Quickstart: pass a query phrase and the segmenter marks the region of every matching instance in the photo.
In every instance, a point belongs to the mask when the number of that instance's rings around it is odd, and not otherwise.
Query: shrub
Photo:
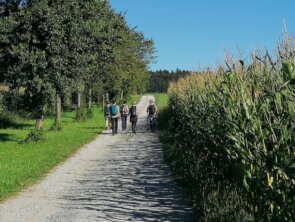
[[[85,106],[81,106],[78,110],[77,108],[76,115],[76,120],[79,121],[85,121],[88,117],[88,111],[86,107]]]
[[[25,139],[20,141],[20,143],[25,143],[36,142],[45,140],[44,133],[44,131],[40,129],[38,130],[34,130],[29,133]]]

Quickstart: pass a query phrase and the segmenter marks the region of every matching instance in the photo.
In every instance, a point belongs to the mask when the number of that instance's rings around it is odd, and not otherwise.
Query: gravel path
[[[148,131],[145,112],[150,96],[143,96],[138,106],[139,113],[138,130],[137,134],[119,132],[119,134],[112,136],[110,131],[106,131],[95,140],[81,149],[71,158],[57,167],[39,183],[0,205],[0,222],[23,221],[29,222],[54,221],[64,222],[69,221],[73,222],[108,221],[196,221],[193,217],[184,191],[176,185],[172,178],[169,168],[163,161],[163,155],[157,134],[152,134]]]

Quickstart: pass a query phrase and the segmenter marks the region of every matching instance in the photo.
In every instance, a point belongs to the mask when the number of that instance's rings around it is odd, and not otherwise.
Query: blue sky
[[[236,54],[238,46],[246,59],[252,50],[258,46],[269,49],[271,52],[275,47],[276,43],[281,39],[284,19],[288,30],[291,34],[295,34],[295,0],[250,0],[246,1],[236,0],[128,0],[110,0],[111,6],[118,12],[125,12],[127,23],[132,27],[137,27],[137,30],[142,31],[146,37],[153,39],[155,43],[157,62],[149,66],[153,70],[162,69],[175,70],[176,68],[194,70],[203,69],[207,67],[213,67],[218,63],[223,61],[224,49]]]

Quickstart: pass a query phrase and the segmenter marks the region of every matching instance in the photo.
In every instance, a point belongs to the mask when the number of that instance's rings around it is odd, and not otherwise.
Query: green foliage
[[[292,221],[295,216],[295,183],[295,155],[294,144],[295,108],[294,104],[295,92],[292,84],[293,66],[294,58],[286,50],[294,50],[293,40],[288,40],[292,43],[287,46],[279,46],[279,55],[276,62],[272,61],[268,53],[253,56],[250,64],[246,68],[242,62],[226,62],[229,70],[219,69],[217,73],[207,73],[194,75],[185,80],[180,81],[170,88],[170,94],[169,107],[171,116],[169,131],[171,135],[169,150],[171,164],[180,180],[190,187],[195,197],[195,205],[205,221],[215,221],[211,218],[225,218],[232,221],[241,221],[239,214],[235,219],[229,219],[226,215],[233,215],[234,209],[244,209],[243,215],[256,221]],[[225,195],[231,199],[224,199]]]
[[[5,108],[7,108],[5,106],[4,95],[2,94],[5,94],[0,91],[0,112],[3,113]]]
[[[6,116],[6,113],[1,113],[0,116],[0,129],[5,129],[15,125],[15,123],[13,119],[9,116]]]
[[[44,131],[42,129],[38,130],[34,129],[36,130],[31,131],[27,136],[27,137],[19,142],[19,143],[23,144],[24,143],[28,143],[35,142],[44,141],[45,139],[44,135]]]
[[[89,116],[91,115],[91,111],[87,111],[89,110],[84,106],[82,106],[77,110],[76,115],[76,120],[79,121],[84,121],[88,118],[88,114]]]
[[[20,1],[1,1],[0,8],[0,81],[5,80],[9,86],[10,95],[18,97],[21,89],[24,100],[21,109],[25,108],[37,118],[47,113],[46,108],[54,107],[51,103],[56,102],[55,108],[60,106],[54,95],[61,95],[66,108],[70,107],[68,97],[71,92],[84,89],[86,100],[91,104],[92,96],[96,96],[96,100],[100,99],[103,93],[107,92],[114,96],[119,96],[123,90],[124,95],[139,93],[145,90],[147,83],[147,65],[153,58],[154,49],[152,41],[145,38],[142,33],[128,26],[123,15],[114,12],[107,1],[91,0],[87,2],[80,0],[59,1],[53,0],[31,0],[23,1],[23,6],[19,7]],[[11,107],[15,110],[21,110],[17,107]],[[55,117],[59,122],[58,112]]]
[[[167,108],[168,102],[168,94],[164,93],[154,93],[155,99],[158,109],[158,126],[160,130],[163,130],[167,128],[168,127],[169,119],[169,111],[170,113],[168,106]]]

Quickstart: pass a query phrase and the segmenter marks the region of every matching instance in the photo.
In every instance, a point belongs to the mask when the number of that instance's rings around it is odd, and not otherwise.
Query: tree
[[[35,114],[37,128],[41,127],[45,109],[54,102],[56,115],[55,120],[55,128],[59,129],[62,99],[68,91],[76,91],[79,99],[81,88],[85,88],[89,109],[91,105],[93,87],[98,92],[108,92],[114,96],[119,94],[122,90],[126,94],[137,92],[145,88],[147,77],[147,64],[151,61],[153,52],[153,42],[144,38],[143,34],[127,26],[124,16],[113,11],[107,1],[90,0],[86,1],[78,0],[28,0],[26,1],[5,1],[7,5],[1,5],[0,27],[2,31],[0,35],[0,80],[5,80],[9,85],[11,91],[24,90],[24,99],[27,110]],[[77,110],[81,107],[78,99]]]

